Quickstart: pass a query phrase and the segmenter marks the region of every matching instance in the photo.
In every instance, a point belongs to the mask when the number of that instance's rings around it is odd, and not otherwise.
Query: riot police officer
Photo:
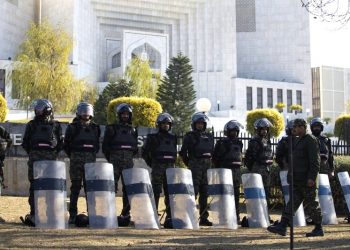
[[[240,168],[242,164],[242,153],[243,143],[238,137],[240,130],[243,126],[239,122],[235,120],[231,120],[225,124],[224,128],[224,132],[225,138],[219,140],[215,145],[212,161],[215,168],[227,168],[232,170],[232,176],[234,189],[235,203],[237,219],[238,223],[240,220],[239,215],[240,211],[239,207],[240,189],[240,183],[241,175]]]
[[[100,127],[91,120],[94,115],[93,105],[85,102],[81,102],[77,107],[76,117],[72,120],[74,121],[68,125],[65,133],[64,146],[64,150],[70,159],[70,166],[69,171],[71,182],[71,187],[69,211],[70,216],[69,219],[69,224],[75,224],[77,216],[77,203],[82,183],[84,187],[84,192],[86,187],[85,182],[85,171],[84,167],[85,163],[91,163],[96,162],[96,154],[98,153],[99,149]]]
[[[119,225],[128,225],[130,221],[130,207],[126,191],[125,192],[124,180],[122,176],[122,171],[125,169],[134,167],[133,158],[138,152],[137,141],[138,134],[136,129],[132,125],[132,107],[126,103],[122,103],[115,107],[115,112],[117,115],[117,121],[115,124],[107,125],[105,130],[102,147],[102,150],[108,162],[113,163],[115,186],[115,193],[117,193],[118,187],[118,183],[120,176],[122,181],[123,203],[123,208],[119,219],[125,223]]]
[[[35,118],[27,123],[23,139],[22,146],[29,156],[28,165],[28,177],[30,184],[28,201],[30,206],[30,214],[28,214],[24,220],[21,216],[21,220],[28,225],[34,225],[34,217],[35,213],[34,200],[34,188],[33,165],[34,161],[49,160],[57,160],[58,153],[62,148],[63,143],[61,126],[59,122],[53,119],[53,107],[50,101],[46,99],[38,99],[34,105]]]
[[[288,160],[289,162],[288,155],[288,139],[292,134],[292,130],[294,121],[292,120],[288,122],[285,128],[285,131],[286,135],[281,138],[277,145],[276,150],[276,162],[281,170],[288,170]]]
[[[321,174],[326,174],[330,177],[334,176],[334,160],[330,138],[327,137],[321,134],[324,128],[324,126],[323,121],[319,118],[313,118],[310,123],[310,126],[312,134],[313,135],[318,139],[319,143],[319,147],[321,160],[320,171]]]
[[[270,194],[270,168],[273,162],[273,153],[271,145],[270,136],[269,131],[273,124],[266,118],[262,118],[255,121],[254,127],[256,134],[253,138],[249,140],[248,147],[246,151],[245,158],[245,164],[251,173],[256,173],[261,175],[262,177],[267,203],[269,207],[270,201],[269,202]]]
[[[207,171],[211,166],[211,160],[213,152],[214,144],[214,139],[211,133],[206,132],[207,123],[209,122],[209,118],[203,113],[199,112],[192,115],[192,121],[191,125],[192,131],[186,133],[184,137],[182,146],[179,154],[187,167],[191,170],[192,174],[195,195],[196,199],[199,193],[200,220],[199,224],[205,226],[212,226],[212,223],[208,219],[209,214],[207,210],[208,206],[207,202],[208,194],[208,188]]]
[[[285,236],[291,217],[303,202],[305,213],[310,215],[316,227],[310,232],[305,235],[308,237],[323,236],[324,234],[322,226],[322,215],[317,196],[317,177],[320,167],[320,158],[318,142],[314,136],[307,133],[307,122],[303,119],[295,119],[293,126],[293,135],[295,138],[293,141],[293,149],[292,153],[293,161],[293,187],[294,201],[292,208],[290,200],[285,207],[282,214],[281,220],[279,223],[272,225],[267,228],[268,231]],[[291,170],[288,173],[288,180],[290,180]]]
[[[166,209],[166,218],[164,224],[164,228],[172,228],[170,208],[168,191],[166,175],[166,168],[173,168],[177,157],[177,137],[170,132],[172,127],[173,122],[173,118],[170,114],[166,113],[162,113],[157,117],[156,124],[158,129],[158,133],[148,134],[147,139],[142,149],[142,156],[146,163],[152,170],[151,177],[152,175],[152,186],[155,198],[156,207],[157,211],[161,192],[163,186],[164,194],[164,201]]]

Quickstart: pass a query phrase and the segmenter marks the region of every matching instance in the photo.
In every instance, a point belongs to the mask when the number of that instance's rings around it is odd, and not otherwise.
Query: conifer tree
[[[191,117],[195,110],[195,99],[196,95],[193,84],[193,80],[191,75],[193,71],[189,58],[180,53],[175,57],[171,58],[171,61],[166,71],[166,75],[163,77],[162,83],[159,87],[157,94],[157,99],[161,104],[164,111],[167,112],[173,116],[175,121],[174,128],[174,132],[178,133],[187,131],[190,127]]]

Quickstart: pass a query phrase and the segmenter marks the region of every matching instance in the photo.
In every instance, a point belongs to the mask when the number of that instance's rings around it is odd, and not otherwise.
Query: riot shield
[[[235,204],[234,190],[232,176],[232,170],[223,168],[218,168],[214,169],[207,169],[208,183],[208,192],[210,204],[211,217],[213,225],[212,227],[233,229],[237,229],[237,218]]]
[[[112,229],[118,227],[117,222],[116,212],[115,197],[115,190],[113,169],[113,165],[109,163],[98,162],[94,163],[87,163],[84,165],[85,169],[86,188],[88,208],[89,224],[90,228],[97,228]]]
[[[280,176],[282,188],[282,191],[284,196],[285,204],[287,204],[289,200],[289,185],[287,179],[288,171],[280,171]],[[306,226],[306,221],[304,212],[303,203],[302,203],[295,213],[294,217],[293,215],[293,220],[294,226]]]
[[[129,169],[124,169],[122,174],[124,179],[125,187],[128,197],[131,208],[131,217],[135,224],[135,228],[140,229],[159,229],[160,227],[158,218],[158,214],[156,210],[153,191],[150,180],[149,173],[147,169],[141,168],[131,168]]]
[[[339,181],[342,187],[342,188],[347,205],[348,209],[349,212],[350,210],[350,180],[349,173],[345,171],[346,172],[339,172],[338,175]]]
[[[333,199],[330,185],[328,175],[326,174],[319,174],[318,177],[318,195],[322,213],[323,218],[322,220],[322,224],[326,225],[331,224],[338,224],[338,223],[335,211],[334,203]]]
[[[266,197],[263,184],[261,175],[259,174],[248,173],[242,175],[242,182],[244,190],[244,193],[246,201],[247,215],[248,219],[249,227],[261,227],[266,228],[270,224],[269,221],[268,211]]]
[[[175,168],[168,168],[166,171],[167,183],[168,187],[169,199],[171,211],[171,217],[174,230],[175,229],[199,229],[198,218],[198,214],[196,208],[195,198],[193,185],[192,178],[192,173],[189,169]]]
[[[65,200],[66,198],[66,172],[65,163],[60,161],[35,161],[33,166],[34,188],[35,219],[35,223],[36,227],[41,228],[63,229],[67,228],[67,209]]]

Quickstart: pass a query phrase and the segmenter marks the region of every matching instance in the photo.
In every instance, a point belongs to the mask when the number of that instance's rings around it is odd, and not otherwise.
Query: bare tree
[[[347,24],[350,20],[350,0],[301,0],[302,6],[304,8],[311,14],[315,17],[323,21],[330,22],[336,22],[342,25]]]

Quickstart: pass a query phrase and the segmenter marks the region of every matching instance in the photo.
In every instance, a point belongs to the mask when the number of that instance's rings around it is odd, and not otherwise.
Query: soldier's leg
[[[292,210],[293,216],[299,207],[303,201],[304,199],[303,187],[298,186],[294,186],[293,191],[293,212]],[[285,207],[282,214],[282,219],[287,220],[289,224],[289,222],[291,217],[291,202],[288,202]]]
[[[159,203],[160,195],[162,192],[162,176],[161,169],[156,165],[152,165],[152,170],[151,175],[152,179],[151,181],[152,187],[154,194],[155,199],[155,203],[157,211],[158,212]]]
[[[162,178],[163,182],[164,198],[165,210],[166,214],[166,218],[170,218],[171,216],[171,211],[169,197],[168,188],[167,184],[166,173],[165,168],[163,171]]]
[[[123,176],[121,173],[122,188],[123,198],[123,206],[122,213],[120,213],[124,216],[129,216],[130,214],[130,205],[125,187]],[[131,154],[130,156],[126,157],[124,162],[121,167],[122,167],[122,170],[126,169],[131,168],[133,167],[133,163],[132,156]]]
[[[263,182],[266,198],[268,208],[270,208],[271,200],[271,191],[270,184],[271,182],[270,171],[266,169],[263,169],[261,172],[261,174]]]
[[[34,185],[33,168],[33,162],[34,162],[32,158],[30,156],[27,164],[28,166],[28,179],[30,184],[29,189],[29,196],[28,201],[30,208],[30,215],[35,215],[34,197]]]
[[[200,179],[199,194],[199,198],[200,216],[200,220],[206,222],[209,216],[208,209],[208,189],[207,172],[207,168],[202,168],[201,178]]]
[[[239,167],[238,168],[232,169],[232,174],[234,190],[235,202],[236,214],[238,223],[240,220],[240,215],[239,217],[240,211],[240,206],[239,202],[240,198],[240,180],[241,176]]]
[[[320,205],[317,199],[316,200],[317,194],[317,192],[316,185],[313,187],[306,187],[304,193],[305,198],[304,201],[304,209],[306,214],[310,215],[310,216],[315,224],[321,224],[322,222],[322,215]]]
[[[74,223],[75,221],[75,216],[77,215],[78,211],[77,207],[77,203],[79,196],[80,191],[82,186],[82,182],[84,173],[84,163],[79,160],[81,159],[76,159],[72,157],[71,156],[70,163],[70,167],[69,171],[71,180],[71,185],[70,192],[71,190],[70,197],[70,204],[69,208],[70,218],[70,223]]]

